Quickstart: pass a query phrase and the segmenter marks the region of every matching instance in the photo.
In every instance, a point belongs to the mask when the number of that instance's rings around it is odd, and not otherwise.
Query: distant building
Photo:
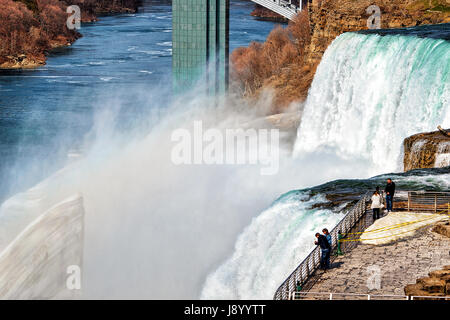
[[[229,67],[229,0],[172,0],[173,24],[173,79],[175,92],[182,92],[190,89],[201,79],[200,83],[205,85],[205,89],[211,94],[221,94],[228,90]]]

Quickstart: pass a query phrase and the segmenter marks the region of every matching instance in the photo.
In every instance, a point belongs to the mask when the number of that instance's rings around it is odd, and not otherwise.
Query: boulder
[[[446,269],[448,270],[438,270],[432,271],[429,273],[429,277],[434,278],[439,278],[443,280],[445,276],[450,276],[450,270]]]
[[[432,230],[433,231],[440,234],[445,236],[450,237],[450,226],[449,222],[442,222],[435,225]],[[450,266],[446,266],[449,267],[450,267]]]
[[[417,280],[417,284],[419,284],[422,286],[423,290],[429,293],[436,293],[441,295],[445,295],[446,289],[446,282],[440,279],[427,277],[425,278],[421,278]]]
[[[450,283],[450,275],[444,275],[446,276],[442,276],[440,279],[446,282],[447,284]],[[447,294],[450,294],[449,290],[448,292],[447,290]]]
[[[439,293],[431,293],[427,291],[424,290],[421,284],[410,284],[405,287],[404,291],[406,296],[423,297],[427,297],[440,296],[443,294]],[[423,300],[428,298],[413,298],[416,300]]]
[[[428,292],[424,291],[422,285],[420,284],[408,284],[404,289],[405,295],[410,296],[427,296],[428,294]]]
[[[445,167],[449,165],[450,153],[450,137],[444,135],[439,131],[433,131],[435,132],[419,133],[405,139],[403,144],[404,154],[403,162],[404,166],[404,171],[408,171],[413,169],[426,168],[434,168]]]

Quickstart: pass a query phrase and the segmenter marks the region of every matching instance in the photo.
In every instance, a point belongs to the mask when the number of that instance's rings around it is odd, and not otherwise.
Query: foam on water
[[[393,169],[398,161],[402,139],[409,134],[431,129],[445,119],[443,126],[450,125],[448,72],[450,57],[449,43],[442,40],[354,34],[344,34],[329,47],[319,67],[308,98],[295,149],[296,159],[282,151],[279,172],[276,176],[261,176],[258,166],[175,166],[170,158],[172,146],[171,135],[173,130],[190,126],[194,120],[203,120],[208,126],[222,128],[255,119],[248,108],[218,108],[209,98],[196,95],[180,98],[171,108],[154,110],[147,123],[131,134],[119,134],[114,129],[120,107],[120,95],[101,100],[105,107],[97,116],[93,130],[86,135],[83,155],[60,171],[32,188],[9,199],[0,206],[0,245],[4,245],[38,214],[71,195],[81,193],[84,199],[86,236],[83,272],[83,293],[86,298],[262,298],[270,299],[280,283],[313,247],[313,233],[324,227],[331,229],[342,216],[325,209],[315,209],[314,205],[326,201],[322,195],[313,195],[309,189],[289,192],[274,202],[275,198],[288,190],[303,188],[340,178],[368,177],[372,172],[379,173]],[[395,177],[396,181],[423,186],[449,186],[449,174]],[[139,101],[163,101],[163,90],[158,94],[142,90]],[[357,180],[345,182],[351,187],[362,184]],[[159,32],[171,32],[167,28]]]
[[[366,160],[371,175],[401,169],[401,146],[404,138],[415,133],[436,130],[437,125],[450,126],[450,41],[412,36],[347,33],[340,36],[329,46],[318,68],[308,96],[295,148],[295,155],[301,158],[304,154],[332,148],[340,155],[347,158],[360,157]]]
[[[400,169],[401,147],[404,138],[414,133],[434,130],[439,123],[450,127],[450,42],[440,39],[420,38],[412,36],[347,33],[338,37],[326,51],[318,68],[308,96],[297,137],[294,154],[299,166],[321,163],[316,174],[327,169],[329,179],[352,176],[341,171],[346,165],[358,172],[360,178]],[[340,217],[326,210],[313,210],[311,206],[319,201],[321,197],[306,199],[289,194],[273,203],[271,207],[253,220],[237,241],[234,253],[215,271],[207,278],[201,297],[205,299],[227,298],[232,299],[270,299],[279,285],[311,250],[314,233],[325,227],[331,229]],[[449,174],[437,175],[423,175],[418,174],[399,176],[391,174],[400,187],[449,189]],[[344,183],[347,188],[373,188],[379,183],[383,183],[388,175],[367,180],[349,180]]]

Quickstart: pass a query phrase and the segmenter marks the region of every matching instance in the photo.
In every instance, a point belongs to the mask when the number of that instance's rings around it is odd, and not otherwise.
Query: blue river
[[[121,95],[120,99],[126,103],[121,110],[121,127],[126,130],[133,126],[147,110],[142,110],[143,103],[139,99],[138,91],[161,86],[167,88],[171,83],[171,55],[172,19],[170,1],[158,0],[145,1],[136,14],[125,14],[102,17],[98,22],[83,24],[79,31],[84,36],[71,46],[53,51],[49,56],[46,65],[34,70],[0,71],[0,201],[6,197],[29,187],[51,174],[65,163],[68,152],[81,142],[86,133],[91,129],[97,109],[107,107],[104,101],[109,101],[120,88]],[[232,0],[230,19],[230,51],[238,47],[247,45],[252,41],[263,41],[274,26],[274,22],[262,21],[249,15],[254,7],[253,3],[246,1]]]

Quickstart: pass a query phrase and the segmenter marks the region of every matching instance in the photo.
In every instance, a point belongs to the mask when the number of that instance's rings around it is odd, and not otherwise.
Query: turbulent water
[[[175,129],[184,128],[192,131],[193,120],[204,120],[205,126],[223,129],[253,120],[256,116],[242,101],[230,99],[224,106],[216,106],[215,101],[194,92],[188,96],[171,100],[166,73],[170,73],[170,8],[164,1],[135,15],[122,15],[104,18],[97,24],[86,27],[85,36],[70,49],[50,58],[46,68],[25,74],[17,72],[0,77],[2,100],[13,106],[3,110],[1,140],[3,158],[16,148],[20,156],[7,158],[14,164],[3,167],[7,182],[22,181],[19,185],[3,187],[20,191],[3,202],[0,208],[0,249],[5,247],[24,227],[45,210],[77,193],[83,196],[85,208],[85,244],[82,270],[83,298],[271,298],[277,287],[313,246],[312,235],[323,227],[331,228],[342,216],[340,209],[346,205],[345,201],[335,207],[323,206],[328,193],[360,193],[384,183],[386,176],[368,177],[393,170],[400,154],[401,139],[411,131],[431,130],[443,117],[448,125],[448,43],[438,39],[385,35],[345,34],[328,49],[319,68],[306,104],[296,146],[296,158],[282,146],[279,173],[273,176],[262,176],[257,165],[209,165],[177,166],[170,159],[172,148],[171,134]],[[253,20],[245,21],[251,7],[247,2],[233,1],[235,16],[231,31],[232,47],[247,44],[250,39],[263,40],[262,29],[267,31],[274,25]],[[420,170],[404,174],[390,174],[400,188],[449,190],[450,173],[448,169]],[[25,131],[26,138],[17,138],[17,126]],[[107,40],[107,47],[97,43],[102,37]],[[70,161],[60,161],[70,151]],[[392,115],[399,124],[393,125]]]
[[[251,166],[175,166],[170,159],[172,145],[171,134],[175,128],[190,127],[193,120],[205,120],[216,126],[226,126],[239,120],[248,121],[255,118],[253,114],[245,114],[246,106],[229,106],[230,110],[218,110],[213,102],[201,95],[172,99],[170,92],[171,58],[171,14],[170,1],[148,1],[139,13],[104,17],[95,24],[82,25],[83,37],[69,48],[55,52],[50,56],[45,67],[28,71],[9,71],[0,73],[0,169],[1,179],[0,198],[4,199],[0,207],[0,249],[4,248],[35,218],[49,208],[76,194],[82,194],[85,207],[85,240],[84,263],[82,267],[83,298],[197,298],[207,274],[216,268],[232,250],[235,240],[252,218],[267,207],[279,194],[299,186],[291,170],[282,176],[262,177],[259,168]],[[273,22],[259,21],[249,15],[254,5],[247,1],[231,1],[230,48],[246,45],[252,40],[263,40],[274,26]]]
[[[403,139],[414,133],[434,130],[438,124],[450,127],[450,42],[444,39],[450,35],[450,25],[431,27],[405,29],[394,32],[360,33],[347,33],[338,37],[326,51],[318,68],[306,102],[294,151],[298,166],[308,165],[312,161],[320,161],[324,168],[336,168],[334,172],[327,173],[330,178],[342,176],[342,168],[351,167],[362,176],[403,170],[400,165]],[[334,181],[315,188],[289,192],[274,202],[271,207],[255,218],[238,239],[233,255],[216,271],[209,276],[202,292],[202,298],[270,299],[278,286],[313,248],[312,235],[324,227],[331,229],[341,217],[331,211],[340,211],[338,207],[333,210],[316,208],[318,204],[325,201],[323,194],[360,193],[384,185],[388,176],[393,178],[400,190],[450,190],[450,172],[448,168],[443,170],[420,170],[401,175],[391,174],[364,180],[344,180]]]
[[[397,170],[402,170],[402,142],[405,137],[420,132],[434,131],[438,125],[450,127],[450,40],[427,38],[409,35],[407,28],[401,32],[381,36],[377,34],[347,33],[337,38],[327,50],[317,71],[306,104],[296,144],[295,151],[298,156],[324,149],[333,149],[341,158],[360,158],[367,162],[372,174]],[[450,24],[444,28],[439,26],[438,31],[450,33]],[[414,28],[410,33],[417,34],[421,28]]]
[[[347,202],[341,204],[332,209],[326,209],[329,201],[325,198],[324,194],[341,194],[350,193],[361,194],[385,184],[388,177],[392,178],[397,184],[397,188],[405,190],[431,190],[448,191],[450,187],[450,168],[443,169],[418,170],[405,174],[393,174],[377,176],[370,179],[356,180],[342,180],[334,181],[312,188],[291,191],[283,195],[257,217],[252,222],[238,238],[233,255],[216,271],[209,276],[203,289],[201,297],[205,299],[271,299],[278,287],[308,254],[315,247],[313,235],[326,227],[331,230],[343,216],[343,208]],[[321,204],[325,204],[324,208],[316,207]]]
[[[129,131],[146,124],[153,111],[168,103],[171,97],[172,28],[171,0],[145,0],[143,5],[136,14],[104,16],[96,23],[82,24],[80,32],[84,35],[71,46],[52,51],[46,65],[35,70],[18,70],[0,71],[0,201],[41,181],[67,162],[67,153],[76,154],[97,120],[97,115],[104,110],[118,110],[120,114],[116,125],[122,131]],[[249,15],[254,6],[248,1],[232,0],[230,20],[230,50],[247,45],[252,41],[263,41],[274,26],[274,22],[260,21]],[[150,99],[142,93],[151,91],[159,92],[158,99]]]

